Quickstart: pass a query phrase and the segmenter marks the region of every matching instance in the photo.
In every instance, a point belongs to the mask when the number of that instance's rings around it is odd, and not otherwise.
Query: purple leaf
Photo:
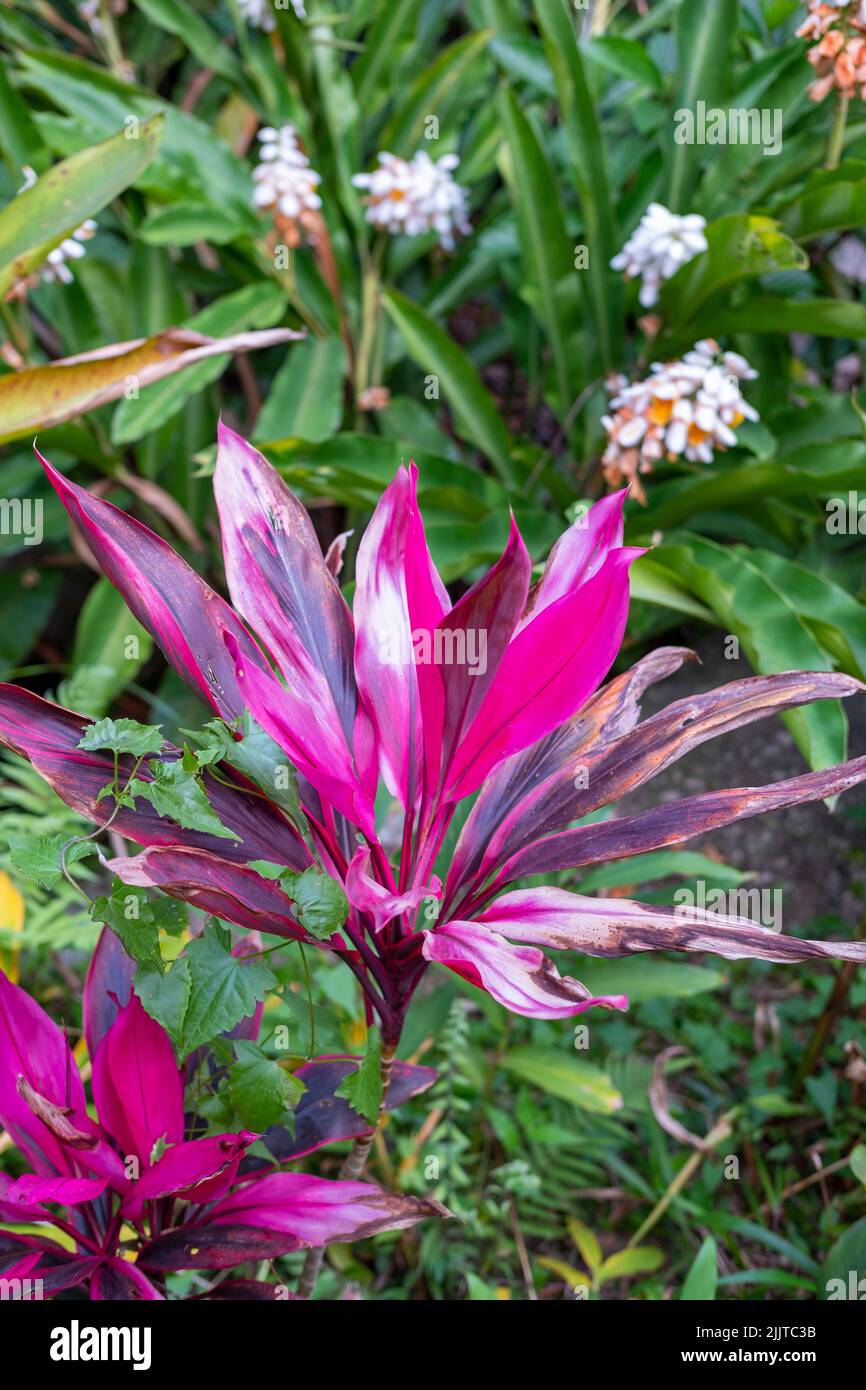
[[[452,921],[424,935],[423,953],[426,959],[441,963],[469,982],[484,990],[510,1011],[530,1017],[554,1019],[574,1016],[595,1005],[622,1010],[628,1007],[625,996],[595,997],[578,981],[569,977],[561,977],[550,960],[536,947],[511,945],[495,932],[475,922]]]
[[[348,1073],[357,1069],[361,1058],[341,1056],[318,1058],[299,1067],[293,1074],[304,1083],[306,1089],[294,1113],[294,1135],[287,1127],[275,1126],[264,1134],[264,1141],[272,1154],[281,1162],[295,1160],[327,1144],[355,1138],[371,1132],[371,1128],[346,1100],[336,1097],[335,1093]],[[438,1076],[435,1069],[395,1060],[392,1069],[386,1109],[390,1111],[431,1086]]]
[[[660,648],[608,683],[592,696],[575,716],[521,752],[511,757],[492,772],[485,782],[460,835],[448,875],[447,894],[452,898],[459,887],[477,875],[482,879],[487,876],[490,859],[487,848],[494,833],[533,790],[564,766],[579,763],[584,750],[598,748],[632,728],[640,718],[640,699],[649,685],[671,674],[687,659],[697,659],[687,648]]]
[[[263,877],[251,868],[232,863],[214,854],[187,848],[153,848],[133,857],[114,859],[108,865],[126,884],[143,887],[155,887],[172,896],[189,902],[201,910],[243,927],[314,944],[327,949],[344,947],[343,939],[336,935],[322,942],[309,937],[292,914],[293,905],[278,883]]]
[[[772,714],[824,699],[843,698],[864,689],[860,682],[844,674],[790,672],[748,678],[674,703],[613,741],[609,739],[572,754],[545,777],[536,777],[533,787],[491,833],[480,868],[482,878],[519,850],[616,801],[654,777],[696,747],[713,738]]]
[[[80,529],[103,571],[122,595],[133,614],[154,637],[171,665],[210,707],[230,723],[244,712],[244,703],[235,678],[235,665],[225,646],[225,633],[232,635],[245,665],[268,669],[265,659],[227,603],[159,536],[115,506],[95,496],[65,478],[36,451],[64,507]]]
[[[107,925],[102,930],[88,968],[83,995],[83,1023],[89,1058],[93,1059],[101,1042],[113,1023],[120,1008],[129,1002],[136,963],[128,956],[116,934]]]
[[[786,937],[747,918],[723,915],[695,907],[659,907],[623,899],[597,899],[555,888],[539,888],[512,892],[498,899],[480,916],[485,925],[503,936],[552,948],[578,951],[592,956],[617,957],[649,950],[707,951],[729,959],[753,958],[784,963],[829,958],[866,962],[866,942],[817,941]]]
[[[149,1164],[151,1153],[158,1141],[179,1145],[184,1133],[183,1084],[168,1034],[144,1009],[137,995],[133,994],[125,1007],[121,1010],[93,1060],[93,1092],[101,1122],[115,1140],[122,1154],[139,1158],[143,1167]]]
[[[98,801],[99,792],[114,781],[114,766],[111,754],[80,750],[77,745],[90,721],[16,686],[0,683],[0,741],[30,762],[68,805],[90,820],[102,825],[112,814],[114,803],[110,796]],[[220,820],[240,837],[238,842],[182,828],[158,814],[151,804],[138,797],[134,810],[122,808],[112,822],[119,834],[145,845],[181,845],[214,850],[224,857],[242,862],[278,856],[280,862],[302,871],[312,860],[296,831],[273,805],[245,790],[249,785],[226,769],[220,773],[236,783],[231,788],[205,774],[208,799]],[[120,758],[121,786],[128,777],[134,764],[127,757]],[[168,746],[161,756],[173,761],[181,754]],[[148,774],[141,770],[138,775],[146,779]]]
[[[168,1231],[147,1243],[139,1253],[137,1267],[164,1272],[185,1269],[231,1269],[248,1261],[270,1260],[299,1248],[303,1243],[296,1236],[277,1231],[259,1230],[247,1224],[222,1224],[218,1226],[199,1224]]]
[[[548,836],[511,857],[501,869],[497,882],[503,883],[538,873],[547,873],[647,852],[678,843],[733,822],[769,811],[835,796],[866,780],[866,756],[829,768],[761,787],[734,788],[685,798],[630,817],[592,824]]]

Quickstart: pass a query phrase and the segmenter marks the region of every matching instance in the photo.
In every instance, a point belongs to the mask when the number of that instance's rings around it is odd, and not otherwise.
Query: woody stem
[[[355,1140],[339,1171],[339,1180],[353,1181],[360,1178],[376,1135],[383,1125],[394,1060],[400,1038],[390,1041],[383,1041],[380,1063],[381,1095],[376,1123],[369,1133]],[[324,1258],[326,1246],[309,1250],[297,1287],[297,1296],[309,1299],[313,1294]]]

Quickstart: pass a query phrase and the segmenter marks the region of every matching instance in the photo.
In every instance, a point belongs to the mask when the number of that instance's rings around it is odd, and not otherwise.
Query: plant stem
[[[369,1133],[355,1140],[339,1171],[339,1179],[345,1181],[357,1180],[361,1176],[376,1135],[380,1130],[384,1121],[388,1093],[390,1085],[393,1064],[399,1039],[383,1043],[380,1064],[380,1073],[382,1086],[380,1103],[376,1123]],[[309,1250],[297,1287],[298,1296],[307,1299],[312,1297],[324,1258],[326,1246]]]
[[[693,1151],[638,1230],[627,1243],[627,1249],[636,1246],[660,1220],[674,1199],[687,1185],[711,1150],[730,1136],[733,1127],[732,1122],[738,1112],[735,1108],[724,1114],[706,1136],[703,1147]]]
[[[792,1093],[795,1098],[802,1094],[806,1078],[814,1071],[825,1050],[837,1018],[846,1006],[851,988],[857,976],[858,965],[854,962],[845,962],[839,967],[828,999],[818,1019],[808,1044],[801,1058],[795,1077]],[[866,936],[866,918],[859,925],[856,935],[859,940]]]
[[[837,100],[833,123],[828,142],[825,164],[825,170],[835,170],[839,165],[843,149],[849,100],[847,93],[840,90],[837,95]]]

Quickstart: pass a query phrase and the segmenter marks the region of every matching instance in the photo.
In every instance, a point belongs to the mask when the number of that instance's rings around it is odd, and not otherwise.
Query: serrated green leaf
[[[254,1013],[256,1006],[277,983],[276,977],[263,961],[233,956],[219,932],[208,926],[203,936],[188,943],[184,953],[190,975],[190,995],[182,1026],[183,1054],[188,1054],[220,1034],[231,1030],[240,1022]]]
[[[116,720],[106,717],[96,721],[87,728],[77,746],[85,751],[96,751],[107,750],[121,755],[126,754],[139,758],[160,752],[164,741],[159,726],[145,725],[131,719],[123,718]]]
[[[342,927],[348,914],[348,904],[344,890],[338,882],[329,875],[321,873],[314,865],[301,873],[286,871],[281,876],[281,882],[287,894],[295,904],[298,919],[306,931],[319,940],[327,939]]]
[[[234,1042],[235,1062],[229,1069],[229,1092],[231,1100],[244,1126],[257,1132],[262,1132],[279,1121],[283,1113],[296,1105],[305,1088],[302,1082],[266,1055],[258,1045],[245,1039]]]
[[[335,1092],[336,1096],[346,1100],[355,1111],[363,1116],[371,1124],[375,1124],[378,1118],[382,1097],[381,1058],[381,1036],[377,1027],[371,1027],[368,1031],[365,1056],[356,1070],[346,1075]]]

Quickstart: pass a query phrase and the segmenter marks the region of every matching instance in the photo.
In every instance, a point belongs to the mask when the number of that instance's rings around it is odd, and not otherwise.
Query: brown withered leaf
[[[131,380],[141,389],[198,362],[222,354],[241,353],[303,338],[306,334],[283,328],[243,332],[216,339],[189,329],[173,327],[146,338],[116,344],[0,377],[0,442],[10,441],[51,427],[120,398]]]

